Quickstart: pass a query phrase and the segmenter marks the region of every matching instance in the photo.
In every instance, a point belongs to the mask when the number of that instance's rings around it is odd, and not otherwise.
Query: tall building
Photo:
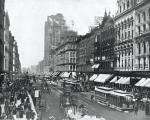
[[[5,29],[4,34],[4,70],[8,75],[9,71],[9,30],[10,22],[9,17],[7,11],[5,14],[4,25]]]
[[[12,79],[13,77],[12,78],[13,72],[13,44],[15,40],[14,39],[14,35],[13,37],[10,31],[9,33],[9,74],[10,74],[9,78]]]
[[[4,19],[5,11],[4,13],[5,0],[0,0],[0,83],[1,85],[1,81],[5,78],[2,77],[4,77],[2,73],[4,72]]]
[[[54,52],[57,47],[61,41],[60,40],[60,35],[62,32],[67,30],[66,23],[62,14],[58,13],[59,14],[49,16],[47,17],[47,21],[45,23],[45,34],[44,49],[44,72],[54,71],[54,60],[55,62],[54,55],[55,53]]]

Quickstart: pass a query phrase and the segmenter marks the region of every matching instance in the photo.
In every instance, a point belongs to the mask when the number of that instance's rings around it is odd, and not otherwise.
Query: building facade
[[[54,52],[57,47],[60,43],[60,35],[64,30],[65,32],[67,28],[66,25],[66,21],[64,19],[63,15],[59,13],[58,14],[49,16],[47,17],[47,21],[45,23],[45,34],[44,49],[44,63],[45,61],[44,71],[47,72],[54,71],[54,66],[55,58],[54,54],[55,54]]]
[[[0,81],[4,80],[3,79],[3,75],[2,74],[4,71],[4,19],[5,11],[4,13],[5,0],[0,0]]]
[[[93,29],[90,33],[87,33],[87,34],[83,36],[79,36],[77,42],[77,72],[84,72],[82,73],[86,72],[84,73],[88,72],[92,72],[95,70],[92,67],[93,63],[92,63],[94,60],[94,47],[95,35],[95,31],[97,30]]]
[[[148,0],[140,0],[138,1],[137,2],[135,8],[135,32],[136,30],[135,37],[135,70],[138,71],[150,71],[150,1]]]
[[[7,73],[9,73],[9,32],[10,22],[9,17],[7,11],[5,14],[4,24],[5,28],[4,35],[4,71]]]
[[[105,12],[105,14],[103,18],[102,22],[99,27],[99,31],[96,36],[95,43],[95,49],[94,54],[95,60],[94,58],[94,63],[98,65],[98,67],[94,69],[96,70],[94,71],[100,72],[104,72],[108,71],[106,72],[113,71],[114,69],[114,51],[115,35],[114,22],[112,17]]]
[[[119,0],[117,1],[118,9],[115,19],[116,38],[115,47],[115,54],[116,58],[115,69],[117,71],[133,71],[134,69],[134,49],[133,44],[134,46],[134,42],[135,20],[134,22],[135,18],[135,0]]]
[[[54,65],[55,65],[55,71],[76,71],[76,43],[77,33],[73,31],[69,30],[71,31],[67,30],[69,31],[66,31],[62,33],[60,39],[61,37],[62,44],[61,42],[60,46],[57,47],[55,51],[56,51],[55,54],[56,52],[55,57],[56,55],[56,61]]]

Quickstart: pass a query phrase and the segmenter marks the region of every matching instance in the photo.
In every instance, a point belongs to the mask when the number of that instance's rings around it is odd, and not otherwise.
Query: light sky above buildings
[[[22,66],[23,67],[30,67],[30,65],[34,65],[38,64],[39,61],[43,59],[44,55],[44,24],[47,18],[47,16],[49,16],[53,14],[62,13],[67,21],[68,25],[71,25],[71,21],[73,20],[75,25],[70,27],[72,28],[78,32],[78,34],[82,34],[82,35],[87,33],[90,25],[91,27],[94,23],[94,17],[97,16],[103,16],[106,8],[107,12],[111,11],[111,15],[115,15],[117,7],[116,2],[118,1],[116,0],[6,0],[5,6],[5,10],[8,12],[10,19],[10,29],[15,37],[15,38],[18,43],[20,58]]]

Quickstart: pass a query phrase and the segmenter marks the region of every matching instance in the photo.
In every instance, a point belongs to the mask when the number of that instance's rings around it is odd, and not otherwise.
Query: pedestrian
[[[26,119],[29,120],[30,120],[31,116],[30,117],[31,113],[30,115],[31,111],[28,109],[26,113]]]
[[[34,120],[35,116],[35,113],[32,109],[31,114],[31,119]]]
[[[95,100],[94,99],[94,95],[91,95],[91,101]]]

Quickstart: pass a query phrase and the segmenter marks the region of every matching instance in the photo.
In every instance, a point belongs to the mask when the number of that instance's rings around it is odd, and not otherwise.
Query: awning
[[[59,72],[54,72],[53,75],[53,77],[57,75],[58,73]]]
[[[115,83],[117,80],[117,76],[116,76],[109,82],[111,83]]]
[[[76,72],[72,72],[72,78],[76,78],[77,77]]]
[[[122,81],[122,84],[130,84],[130,77],[128,77],[126,78]]]
[[[98,75],[98,77],[93,81],[103,83],[105,82],[112,77],[112,74],[102,74]]]
[[[65,72],[62,76],[62,77],[67,78],[70,76],[70,72]]]
[[[91,81],[95,80],[98,76],[97,74],[93,74],[92,78],[91,76],[89,80]]]
[[[53,76],[54,72],[51,72],[50,76]]]
[[[50,72],[49,76],[52,76],[53,72]]]
[[[135,84],[135,86],[140,86],[140,84],[142,84],[146,79],[147,78],[142,78],[140,81]]]
[[[118,81],[114,82],[119,84],[123,81],[124,77],[121,77]]]
[[[61,72],[59,76],[62,77],[65,72],[62,72],[62,74]]]
[[[94,68],[95,68],[96,65],[95,64],[91,67]]]
[[[58,76],[60,72],[56,72],[52,75],[55,77]]]
[[[95,68],[98,68],[99,66],[99,64],[97,64],[96,63]]]
[[[146,84],[145,87],[150,87],[150,82]],[[149,79],[150,81],[150,78],[148,78]]]
[[[99,66],[99,64],[95,64],[91,67],[94,68],[98,68]]]
[[[145,85],[145,88],[147,84],[150,82],[150,79],[147,79],[139,85],[142,87],[144,87]]]

